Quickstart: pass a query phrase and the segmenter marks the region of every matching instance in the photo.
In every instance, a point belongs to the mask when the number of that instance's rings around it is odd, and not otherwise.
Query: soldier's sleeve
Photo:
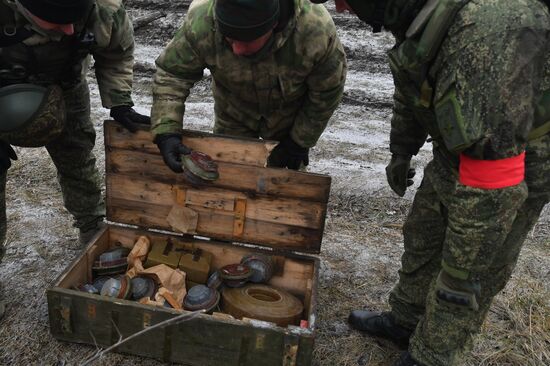
[[[98,39],[99,46],[93,50],[93,55],[95,62],[95,72],[103,106],[109,108],[114,106],[127,105],[132,106],[133,104],[131,96],[134,60],[133,54],[134,50],[134,45],[133,26],[121,2],[115,10],[111,8],[111,12],[104,10],[99,10],[99,20],[95,32]]]
[[[290,133],[293,140],[303,147],[311,147],[315,145],[327,125],[330,118],[342,99],[343,92],[347,70],[347,66],[344,51],[339,39],[334,30],[331,35],[329,46],[321,59],[307,79],[308,92],[303,107],[299,110]]]
[[[182,123],[185,110],[185,102],[193,85],[202,78],[206,65],[195,44],[196,38],[191,29],[193,20],[189,17],[156,61],[157,69],[153,83],[153,104],[151,113],[152,129],[153,135],[178,132],[182,127]]]
[[[525,178],[525,149],[527,136],[533,124],[535,106],[543,73],[544,54],[548,49],[547,30],[524,27],[501,32],[480,38],[467,40],[466,46],[452,54],[452,58],[460,61],[454,63],[454,80],[436,101],[436,114],[439,126],[448,149],[460,154],[459,175],[455,190],[448,203],[448,227],[443,258],[447,269],[458,278],[469,279],[484,263],[478,262],[490,253],[478,253],[483,243],[494,243],[496,248],[505,240],[518,211],[528,194]]]
[[[422,126],[418,123],[411,110],[407,107],[406,98],[397,82],[395,85],[393,112],[391,123],[390,140],[390,151],[392,154],[409,155],[416,155],[425,142],[427,137],[427,133]]]

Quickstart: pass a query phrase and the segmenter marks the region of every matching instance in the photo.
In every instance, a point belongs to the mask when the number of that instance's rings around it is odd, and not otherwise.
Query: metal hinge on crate
[[[221,194],[196,190],[188,190],[177,188],[175,190],[175,196],[176,205],[173,206],[167,218],[168,223],[172,226],[172,228],[181,232],[189,234],[196,234],[198,223],[199,213],[188,206],[198,206],[209,209],[233,214],[233,224],[232,233],[233,237],[238,238],[243,237],[246,218],[246,212],[247,202],[246,198],[225,196]]]

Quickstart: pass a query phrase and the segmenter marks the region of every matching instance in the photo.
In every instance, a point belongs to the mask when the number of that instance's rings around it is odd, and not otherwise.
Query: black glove
[[[11,166],[11,160],[17,160],[18,158],[15,152],[11,146],[11,145],[3,141],[0,141],[0,170],[4,170],[4,171],[8,170]]]
[[[150,125],[151,121],[149,116],[142,115],[138,113],[132,108],[129,106],[116,106],[111,108],[110,115],[114,120],[120,123],[129,131],[133,133],[138,130],[138,125]]]
[[[273,167],[289,168],[290,169],[296,170],[300,169],[301,165],[307,166],[309,163],[309,148],[305,148],[295,143],[289,135],[286,138],[282,139],[278,145],[272,151],[268,159],[268,166]]]
[[[386,168],[386,172],[387,180],[389,184],[393,191],[401,197],[403,197],[408,186],[412,186],[413,182],[412,178],[416,175],[415,169],[411,169],[410,166],[411,156],[407,155],[393,154],[390,162]]]
[[[191,149],[182,143],[181,140],[182,136],[178,134],[161,134],[157,135],[154,141],[157,145],[163,157],[165,164],[173,171],[177,173],[182,173],[183,171],[181,159],[182,154],[186,155],[191,153]]]

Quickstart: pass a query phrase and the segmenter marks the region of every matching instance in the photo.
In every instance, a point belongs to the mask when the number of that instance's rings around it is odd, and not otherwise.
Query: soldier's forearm
[[[195,82],[201,79],[203,73],[192,74],[187,77],[183,77],[177,76],[165,70],[157,63],[157,71],[154,78],[153,85],[153,103],[151,113],[152,130],[153,134],[173,133],[178,131],[182,128],[182,124],[185,111],[185,102]]]
[[[103,52],[94,54],[95,64],[95,72],[99,88],[102,104],[105,108],[109,108],[119,105],[133,105],[131,94],[133,78],[133,69],[134,61],[132,48],[122,53],[116,52]]]
[[[428,134],[424,129],[417,121],[412,111],[408,108],[404,97],[399,88],[396,88],[394,95],[394,99],[393,114],[391,122],[390,143],[390,151],[395,154],[410,155],[416,155],[425,142]]]
[[[300,145],[307,148],[315,146],[318,140],[325,129],[330,118],[341,101],[343,87],[338,86],[330,95],[321,93],[314,93],[317,97],[311,98],[311,92],[302,109],[298,113],[290,133],[293,140]]]

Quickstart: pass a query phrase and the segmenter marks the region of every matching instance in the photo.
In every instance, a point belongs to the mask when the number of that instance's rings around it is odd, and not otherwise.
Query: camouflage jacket
[[[88,17],[75,25],[75,35],[53,38],[35,28],[22,14],[13,0],[1,0],[0,5],[0,27],[23,27],[34,31],[33,35],[21,42],[0,48],[0,70],[12,75],[14,66],[20,67],[23,72],[20,79],[4,80],[0,75],[0,83],[7,84],[15,82],[28,82],[41,85],[58,84],[66,89],[83,80],[88,69],[89,54],[93,55],[95,62],[95,70],[103,106],[107,108],[119,105],[132,105],[131,93],[134,61],[133,56],[134,44],[132,24],[120,0],[97,0]],[[92,32],[96,42],[78,42],[79,36]]]
[[[258,61],[234,55],[229,45],[217,29],[213,9],[215,0],[195,0],[190,7],[184,24],[157,60],[157,70],[153,87],[152,130],[155,135],[179,131],[185,110],[184,103],[194,83],[201,79],[205,68],[209,69],[213,77],[212,88],[215,101],[216,119],[223,112],[224,117],[255,131],[259,130],[261,124],[266,124],[268,129],[288,129],[293,139],[304,147],[314,146],[326,126],[329,119],[341,100],[347,67],[343,48],[336,34],[335,26],[329,14],[323,6],[311,4],[308,0],[295,0],[294,16],[283,30],[276,33],[272,50],[266,57]]]
[[[447,34],[425,76],[431,88],[423,88],[407,79],[410,75],[392,61],[392,67],[396,88],[390,140],[391,153],[415,155],[430,135],[434,140],[434,164],[439,172],[432,183],[448,212],[448,218],[445,248],[460,247],[475,248],[478,243],[495,243],[495,247],[505,239],[520,207],[526,199],[548,202],[550,198],[550,134],[530,141],[527,136],[536,125],[542,96],[550,89],[550,15],[547,7],[539,0],[470,0],[453,19]],[[525,180],[517,185],[493,189],[472,187],[460,183],[458,171],[461,153],[476,160],[499,160],[517,156],[525,151]],[[468,268],[478,257],[473,249],[469,257],[457,257],[449,251],[443,253],[444,260],[456,269]],[[390,60],[404,46],[406,41],[398,44],[390,53]],[[422,89],[432,96],[422,103]],[[539,213],[523,212],[522,215],[534,215]]]
[[[441,148],[449,150],[447,155],[457,157],[462,150],[473,158],[493,160],[514,156],[525,150],[528,132],[534,127],[535,104],[549,85],[540,84],[544,74],[545,50],[547,46],[546,32],[550,29],[547,7],[537,0],[525,0],[519,3],[502,0],[470,0],[459,12],[452,23],[437,55],[426,70],[425,78],[432,89],[428,106],[423,106],[419,96],[422,92],[419,83],[409,79],[407,73],[394,63],[392,69],[396,86],[394,110],[391,135],[391,150],[395,153],[415,155],[426,140],[428,133]],[[460,136],[450,136],[456,132],[452,125],[453,119],[458,119],[463,128],[464,145],[455,140]],[[404,42],[399,42],[389,53],[391,58],[408,46]],[[444,108],[450,98],[454,104],[451,108]],[[525,36],[530,32],[534,33],[532,37]]]

